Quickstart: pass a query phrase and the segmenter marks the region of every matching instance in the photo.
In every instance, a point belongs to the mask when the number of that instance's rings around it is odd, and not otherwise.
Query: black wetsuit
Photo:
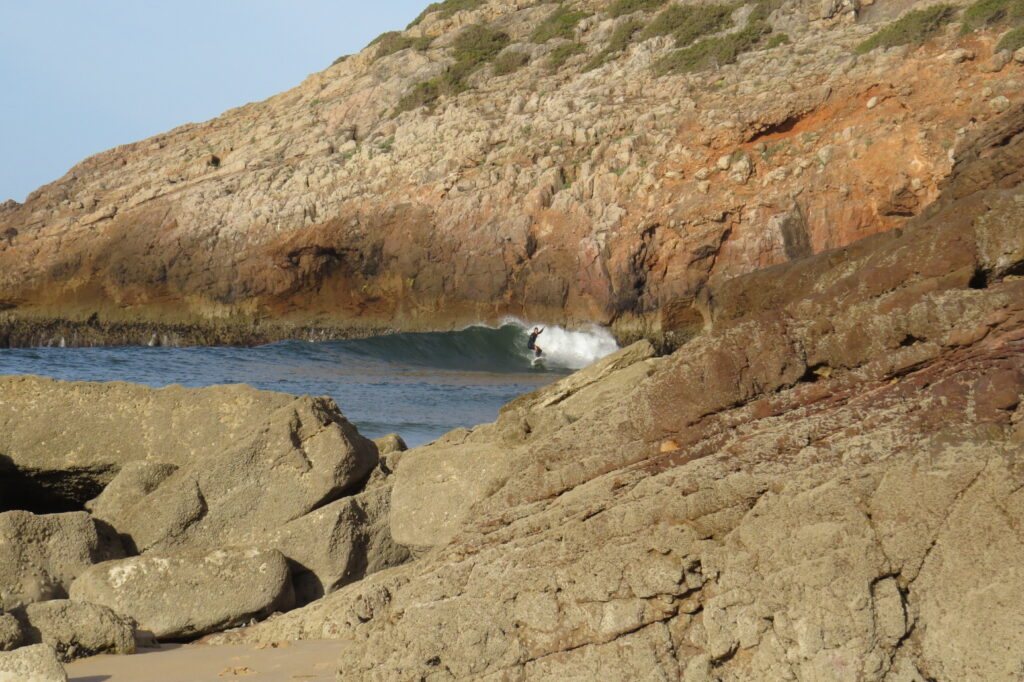
[[[536,352],[536,354],[539,358],[540,350],[536,347],[535,343],[538,336],[541,332],[535,331],[530,334],[527,345],[527,348]]]

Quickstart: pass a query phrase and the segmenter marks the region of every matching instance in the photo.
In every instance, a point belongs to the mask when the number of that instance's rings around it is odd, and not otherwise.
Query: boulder
[[[72,509],[97,496],[128,462],[154,462],[155,468],[134,471],[115,491],[123,508],[132,493],[150,492],[169,464],[180,468],[158,488],[175,488],[174,495],[197,484],[211,511],[206,532],[217,533],[209,525],[223,528],[239,515],[258,508],[278,520],[266,520],[272,525],[292,519],[335,497],[365,476],[376,462],[374,446],[347,422],[330,399],[294,396],[235,385],[197,389],[172,386],[160,389],[124,383],[63,382],[32,376],[0,377],[0,451],[7,466],[6,478],[17,477],[22,484],[36,486],[50,509]],[[152,545],[177,531],[170,518],[168,528],[148,528]],[[122,524],[129,511],[112,507],[103,513]],[[270,479],[254,484],[252,478],[267,475]],[[102,509],[109,500],[96,501]]]
[[[140,500],[158,487],[161,483],[179,468],[173,464],[142,460],[126,462],[119,472],[103,490],[99,496],[85,504],[85,508],[97,519],[116,519],[124,515]]]
[[[287,557],[291,566],[297,603],[302,604],[310,602],[377,571],[402,564],[410,558],[409,550],[392,540],[389,522],[390,487],[379,487],[358,495],[335,501],[260,537],[260,545],[276,548]]]
[[[408,449],[407,445],[400,435],[393,433],[376,439],[372,442],[377,446],[379,455],[383,456],[392,453],[401,452]]]
[[[420,553],[445,543],[457,533],[474,503],[492,493],[510,473],[507,450],[493,445],[463,442],[450,446],[436,444],[415,449],[405,453],[396,472],[390,521],[392,535],[398,543],[405,545]]]
[[[118,615],[107,607],[90,603],[67,600],[52,600],[28,605],[20,612],[25,644],[47,644],[53,647],[60,659],[65,662],[101,653],[126,654],[134,653],[136,649],[134,624],[128,619]]]
[[[23,640],[23,636],[20,623],[12,614],[6,613],[0,613],[0,651],[8,651],[16,648],[20,646]]]
[[[65,597],[72,581],[82,572],[95,563],[125,556],[120,542],[109,530],[97,523],[85,512],[72,512],[60,514],[38,515],[23,511],[12,511],[0,514],[0,584],[0,608],[8,610],[33,602]]]
[[[45,643],[31,646],[23,647],[14,651],[0,653],[0,682],[68,682],[68,677],[53,648]]]
[[[374,440],[374,444],[377,446],[379,459],[377,465],[373,470],[366,484],[366,490],[390,483],[390,479],[404,453],[408,449],[406,444],[402,438],[396,434],[391,434]]]
[[[92,567],[75,580],[70,591],[72,600],[90,602],[108,607],[120,615],[130,617],[144,630],[152,632],[157,638],[173,640],[192,637],[241,624],[293,606],[294,600],[287,560],[276,550],[232,548],[209,552],[192,550],[168,554],[151,553],[141,556],[106,562]]]
[[[207,434],[216,441],[219,449],[175,463],[135,463],[126,467],[100,496],[90,503],[96,514],[129,539],[136,551],[168,551],[187,548],[214,548],[246,543],[255,535],[274,530],[352,491],[368,476],[377,461],[375,446],[346,421],[329,398],[292,398],[272,412],[263,414],[250,432],[239,435],[233,429]],[[249,397],[270,401],[263,392],[255,391]]]

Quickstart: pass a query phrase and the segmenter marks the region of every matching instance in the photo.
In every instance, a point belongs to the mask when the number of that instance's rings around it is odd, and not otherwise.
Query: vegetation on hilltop
[[[640,11],[647,11],[655,9],[665,4],[666,0],[615,0],[606,10],[607,15],[614,18]]]
[[[1008,23],[1014,25],[1024,22],[1024,0],[979,0],[964,11],[963,18],[966,30],[980,29]]]
[[[671,35],[676,38],[677,47],[685,47],[701,36],[723,30],[733,24],[731,14],[740,6],[735,4],[717,4],[701,6],[693,5],[672,5],[658,14],[639,36],[642,41],[656,36]]]
[[[584,70],[588,71],[599,67],[610,60],[616,55],[624,50],[632,40],[634,35],[643,28],[643,24],[635,20],[629,20],[619,25],[613,32],[606,46],[584,66]]]
[[[1024,27],[1019,27],[1010,31],[1004,35],[996,47],[996,51],[1008,50],[1014,52],[1024,46]]]
[[[558,70],[571,56],[583,53],[587,50],[583,44],[576,42],[567,42],[560,45],[553,50],[549,54],[547,62],[547,67],[551,70]]]
[[[492,68],[494,76],[503,76],[515,72],[530,61],[530,54],[516,50],[507,50],[498,55],[494,60],[492,64]]]
[[[379,35],[370,45],[378,45],[378,51],[373,60],[380,59],[408,48],[412,48],[421,51],[427,50],[433,42],[434,38],[430,36],[414,37],[405,35],[401,32],[397,31],[392,31]]]
[[[741,30],[721,36],[706,38],[682,49],[679,49],[660,59],[654,65],[655,72],[660,75],[672,73],[685,73],[734,63],[741,54],[757,48],[772,31],[771,26],[764,21],[751,21]]]
[[[899,19],[878,31],[855,48],[856,53],[862,54],[877,48],[886,48],[909,44],[920,45],[930,38],[935,36],[956,17],[957,8],[949,4],[939,4],[923,9],[909,12]]]
[[[964,11],[963,17],[964,23],[962,32],[966,33],[973,29],[983,29],[1008,25],[1014,27],[1001,38],[995,49],[998,52],[1004,50],[1015,51],[1024,46],[1024,0],[979,0]]]
[[[395,114],[425,106],[431,106],[439,97],[456,95],[470,88],[466,79],[474,72],[495,58],[502,49],[509,44],[510,38],[507,34],[482,24],[473,24],[464,29],[456,38],[452,45],[452,54],[456,61],[440,76],[415,84],[408,93],[400,99],[395,109]]]
[[[411,28],[417,25],[427,16],[433,13],[439,13],[441,18],[446,18],[460,11],[475,9],[484,4],[487,0],[444,0],[440,2],[435,2],[429,5],[409,24],[407,28]]]
[[[663,31],[676,36],[678,49],[656,61],[653,67],[656,74],[684,73],[734,63],[741,54],[760,48],[769,48],[788,42],[788,36],[780,35],[770,38],[774,30],[767,21],[768,15],[782,4],[782,0],[762,0],[756,3],[743,28],[723,35],[707,37],[697,41],[700,36],[718,32],[732,24],[731,13],[742,5],[712,5],[701,7],[680,8],[684,12],[670,14],[672,7],[659,15],[661,21],[655,20],[655,31]]]
[[[536,43],[543,43],[554,38],[573,39],[576,25],[583,19],[592,15],[588,12],[574,11],[561,4],[557,9],[540,23],[530,36],[530,41]]]

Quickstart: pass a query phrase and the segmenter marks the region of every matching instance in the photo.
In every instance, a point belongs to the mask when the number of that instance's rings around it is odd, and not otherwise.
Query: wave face
[[[254,348],[218,347],[129,347],[0,349],[0,374],[35,374],[73,381],[126,381],[160,387],[175,383],[192,387],[243,382],[261,389],[296,394],[327,395],[334,399],[347,417],[371,438],[397,431],[411,446],[425,443],[456,427],[469,427],[494,420],[503,405],[617,349],[613,338],[604,330],[571,331],[548,326],[537,342],[544,349],[545,363],[534,366],[526,346],[530,325],[509,317],[497,328],[475,325],[454,332],[404,333],[369,338],[322,342],[287,341]]]
[[[514,318],[505,318],[498,328],[475,324],[455,332],[399,333],[371,338],[327,342],[342,352],[389,362],[439,368],[471,371],[514,372],[534,368],[532,351],[526,348],[530,330],[535,326],[545,329],[536,342],[543,350],[544,370],[578,370],[618,349],[615,339],[605,330],[596,327],[585,331],[569,331],[557,326],[546,327],[541,323],[529,325]]]

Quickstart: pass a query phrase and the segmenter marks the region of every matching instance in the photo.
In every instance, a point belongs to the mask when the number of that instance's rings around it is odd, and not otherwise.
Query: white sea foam
[[[542,322],[525,322],[513,317],[508,317],[502,320],[503,325],[509,324],[522,327],[527,336],[535,326],[544,330],[537,340],[537,345],[543,349],[544,360],[549,366],[571,369],[580,369],[619,349],[618,345],[608,330],[594,325],[586,329],[570,331],[556,325],[547,325]],[[531,352],[526,349],[524,338],[523,353],[528,356]]]

